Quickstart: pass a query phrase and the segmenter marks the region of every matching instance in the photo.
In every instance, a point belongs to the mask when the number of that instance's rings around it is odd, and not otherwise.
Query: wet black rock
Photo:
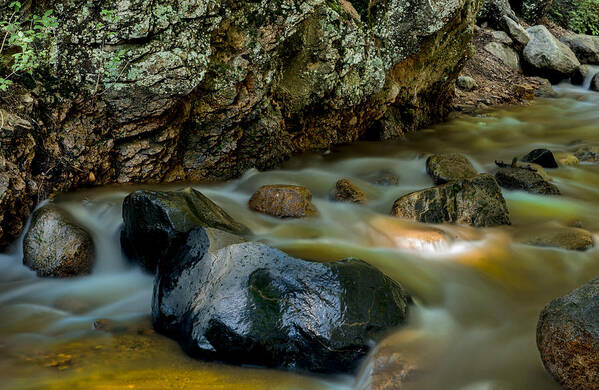
[[[591,80],[590,89],[594,91],[599,92],[599,73],[596,73]]]
[[[90,273],[93,267],[95,253],[93,241],[89,233],[73,221],[64,211],[53,205],[48,205],[39,209],[34,213],[30,227],[24,238],[23,245],[24,256],[23,263],[30,268],[36,271],[38,276],[49,277],[71,277]]]
[[[522,160],[523,162],[534,163],[539,165],[545,168],[558,168],[558,164],[553,154],[550,150],[546,149],[535,149],[523,157]]]
[[[200,358],[235,363],[310,370],[318,372],[349,372],[354,370],[373,344],[385,332],[406,322],[409,297],[402,287],[368,264],[356,259],[347,259],[332,263],[322,263],[300,260],[260,243],[248,242],[223,247],[202,228],[194,228],[188,235],[186,242],[175,256],[162,259],[159,264],[155,282],[152,309],[153,326],[156,330],[177,340],[190,355]]]
[[[580,65],[574,72],[571,77],[571,83],[574,85],[579,85],[577,86],[583,85],[585,80],[590,76],[591,71],[588,65]]]
[[[599,279],[595,279],[587,284],[549,303],[541,313],[537,328],[537,344],[543,364],[549,372],[566,390],[599,390]]]
[[[529,169],[516,167],[518,168],[499,168],[495,173],[495,178],[501,187],[514,190],[523,190],[532,193],[550,195],[559,195],[560,193],[558,187],[544,179],[542,175],[537,172],[532,168]]]
[[[186,233],[196,226],[206,226],[236,234],[247,234],[249,229],[238,223],[221,208],[201,193],[191,188],[187,188],[180,191],[164,192],[145,190],[137,191],[127,196],[123,203],[123,214],[124,226],[121,236],[121,244],[126,255],[133,260],[138,262],[149,271],[153,271],[156,267],[158,259],[169,254],[172,248],[176,248],[185,241]]]
[[[509,214],[505,200],[502,195],[501,189],[491,174],[482,174],[472,178],[452,181],[446,184],[407,194],[395,201],[391,214],[398,217],[426,223],[450,223],[465,224],[478,227],[506,225],[510,224]]]

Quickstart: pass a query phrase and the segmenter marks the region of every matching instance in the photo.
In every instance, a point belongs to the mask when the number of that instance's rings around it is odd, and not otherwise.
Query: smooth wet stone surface
[[[281,218],[298,218],[314,216],[318,215],[318,211],[311,201],[312,197],[311,191],[302,186],[290,185],[267,185],[261,187],[254,193],[249,201],[249,207],[253,210],[265,214]]]
[[[348,179],[342,179],[336,182],[335,189],[333,199],[339,202],[347,202],[359,204],[368,204],[368,196],[358,187],[352,182]]]
[[[432,177],[435,184],[443,184],[453,180],[463,179],[475,177],[477,173],[468,159],[464,155],[457,153],[447,153],[443,154],[436,154],[429,157],[426,162],[426,169],[428,174]]]
[[[95,249],[93,241],[89,233],[82,227],[73,222],[69,215],[54,205],[48,205],[40,208],[33,215],[31,225],[24,238],[23,245],[23,263],[36,272],[38,276],[47,277],[72,277],[91,273],[95,259]]]
[[[533,231],[523,232],[519,232],[516,238],[519,241],[531,245],[543,247],[554,247],[569,250],[584,251],[593,247],[594,243],[593,236],[589,231],[575,227],[547,227],[545,228],[538,228]]]
[[[541,313],[537,328],[537,345],[544,365],[551,375],[567,390],[599,390],[599,279],[596,279],[570,293],[553,301],[547,305]]]
[[[558,187],[544,179],[542,175],[531,169],[521,168],[499,168],[495,173],[495,177],[500,186],[507,189],[516,190],[521,190],[536,194],[553,195],[559,195],[560,192]]]
[[[553,154],[550,150],[546,149],[535,149],[523,157],[522,160],[524,162],[534,163],[539,165],[545,168],[558,168],[558,165]]]
[[[402,287],[368,264],[357,259],[348,259],[330,263],[309,262],[291,257],[280,251],[260,243],[250,242],[221,247],[200,227],[189,232],[187,240],[176,255],[160,262],[155,281],[152,314],[155,329],[177,340],[190,355],[204,359],[325,372],[352,372],[372,346],[372,342],[385,332],[403,324],[406,320],[410,299]]]
[[[206,226],[241,235],[249,233],[248,228],[237,222],[221,208],[201,193],[191,188],[187,188],[182,190],[167,192],[144,190],[137,191],[127,196],[123,203],[123,215],[124,225],[121,235],[121,244],[127,256],[138,262],[148,270],[153,271],[156,267],[159,258],[168,254],[174,248],[181,244],[187,233],[193,228],[199,226]]]
[[[453,181],[446,184],[408,194],[395,201],[391,214],[398,217],[426,223],[451,223],[471,225],[476,227],[506,225],[510,223],[509,214],[506,203],[499,186],[491,174],[482,174],[473,178]]]
[[[557,152],[553,153],[555,158],[558,163],[559,166],[575,166],[579,164],[580,162],[578,158],[573,154],[575,153],[561,152]]]

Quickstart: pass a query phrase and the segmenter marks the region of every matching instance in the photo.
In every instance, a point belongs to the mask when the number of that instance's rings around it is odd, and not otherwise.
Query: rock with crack
[[[509,214],[506,203],[499,186],[491,174],[482,174],[472,178],[452,181],[446,184],[407,194],[395,201],[391,214],[398,217],[426,223],[449,223],[464,224],[479,227],[506,225],[510,224]]]
[[[233,234],[244,235],[249,233],[248,228],[237,222],[225,211],[200,192],[190,187],[179,191],[166,192],[147,190],[140,190],[132,193],[126,197],[123,203],[123,215],[124,225],[121,234],[121,244],[125,254],[151,272],[155,270],[159,258],[166,256],[184,240],[187,233],[193,228],[198,226],[215,228]]]
[[[515,168],[499,168],[495,173],[495,178],[501,187],[512,190],[521,190],[532,193],[547,195],[559,195],[560,193],[558,187],[546,180],[542,175],[531,168],[531,169],[517,167]]]
[[[194,228],[176,255],[162,259],[158,267],[152,306],[152,320],[156,330],[177,340],[190,355],[200,358],[242,364],[258,365],[324,372],[352,372],[371,347],[371,343],[384,333],[405,323],[410,299],[402,287],[368,264],[356,259],[348,259],[330,263],[309,262],[291,257],[280,251],[260,243],[250,242],[221,247],[208,236],[204,228]]]

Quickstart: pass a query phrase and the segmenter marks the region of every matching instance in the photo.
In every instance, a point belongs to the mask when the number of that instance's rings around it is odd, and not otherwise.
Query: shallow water
[[[514,240],[522,234],[576,221],[599,236],[599,165],[584,164],[547,171],[564,195],[551,197],[503,190],[511,213],[513,227],[481,229],[452,226],[436,226],[448,240],[438,241],[439,232],[432,227],[406,222],[388,216],[393,200],[406,193],[433,185],[424,168],[428,153],[453,151],[465,153],[479,172],[492,170],[495,160],[510,160],[540,146],[557,151],[573,151],[583,143],[599,145],[599,95],[563,84],[558,89],[561,98],[541,101],[530,107],[500,110],[476,117],[461,117],[396,142],[367,142],[336,148],[329,153],[301,155],[288,161],[282,169],[267,172],[249,171],[239,180],[207,186],[195,186],[255,232],[257,237],[298,257],[325,262],[351,256],[366,260],[403,284],[416,299],[408,325],[390,334],[391,352],[409,352],[425,360],[424,373],[402,389],[494,389],[559,389],[542,367],[534,341],[537,315],[548,301],[599,275],[599,249],[577,252],[528,246]],[[253,367],[240,367],[196,361],[184,355],[175,342],[151,332],[149,317],[153,278],[127,263],[121,254],[118,237],[121,223],[121,201],[135,187],[109,187],[61,195],[54,200],[93,233],[97,248],[97,263],[92,275],[69,280],[39,279],[21,264],[20,242],[0,258],[0,374],[3,389],[69,388],[102,389],[122,388],[149,389],[348,389],[366,386],[368,377],[321,377]],[[246,201],[261,184],[301,184],[310,188],[321,215],[317,218],[283,221],[249,211]],[[340,177],[349,177],[369,195],[371,202],[365,207],[330,202],[328,193]],[[399,175],[398,186],[377,186],[370,180],[383,169]],[[100,318],[112,321],[104,328],[94,330],[93,323]],[[169,190],[180,186],[158,186]]]

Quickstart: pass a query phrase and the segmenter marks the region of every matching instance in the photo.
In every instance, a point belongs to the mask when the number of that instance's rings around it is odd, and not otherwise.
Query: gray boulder
[[[67,214],[56,206],[48,205],[37,210],[32,217],[31,225],[24,238],[23,245],[24,256],[23,263],[36,272],[38,276],[47,277],[71,277],[91,273],[94,263],[95,251],[93,241],[89,233],[80,226],[73,222]]]
[[[453,180],[472,178],[478,174],[468,159],[464,155],[457,153],[444,153],[442,154],[436,154],[429,157],[426,162],[426,169],[428,174],[432,177],[435,184],[443,184]]]
[[[348,259],[330,263],[309,262],[291,257],[278,250],[257,242],[249,242],[222,247],[202,228],[196,228],[189,233],[185,242],[174,256],[163,258],[159,265],[155,282],[152,309],[152,321],[156,330],[177,340],[190,355],[198,358],[236,363],[309,370],[320,372],[353,371],[372,345],[383,333],[405,323],[410,299],[402,287],[368,264],[356,259]]]
[[[599,64],[599,36],[584,35],[580,34],[576,34],[563,37],[561,41],[568,45],[575,54],[580,62],[584,64]]]
[[[528,33],[519,23],[515,21],[511,18],[504,16],[505,32],[518,44],[523,47],[527,45],[530,40],[530,37]]]
[[[198,226],[209,227],[235,234],[249,234],[249,229],[236,221],[221,208],[201,193],[191,188],[187,188],[180,191],[167,192],[144,190],[134,192],[126,197],[123,203],[123,215],[124,225],[121,235],[121,245],[126,255],[150,271],[154,271],[159,258],[166,256],[175,248],[179,246],[191,229]]]
[[[528,65],[530,71],[544,77],[550,78],[552,81],[556,81],[567,78],[580,66],[580,63],[570,48],[555,38],[545,26],[534,26],[527,30],[531,38],[523,52],[523,58]]]
[[[520,58],[517,52],[513,49],[499,42],[488,42],[484,47],[485,50],[501,60],[501,61],[515,72],[521,72]]]
[[[472,178],[453,181],[446,184],[408,194],[395,201],[391,214],[398,217],[426,223],[450,223],[465,224],[479,227],[505,225],[510,224],[509,214],[506,203],[499,186],[491,174],[482,174]]]
[[[553,301],[546,306],[541,313],[537,327],[537,344],[543,364],[549,373],[567,390],[599,390],[599,314],[599,279],[596,279],[570,293]]]
[[[513,190],[522,190],[531,193],[549,195],[559,195],[560,192],[557,186],[549,182],[533,169],[521,168],[499,168],[495,174],[495,178],[501,187]]]

